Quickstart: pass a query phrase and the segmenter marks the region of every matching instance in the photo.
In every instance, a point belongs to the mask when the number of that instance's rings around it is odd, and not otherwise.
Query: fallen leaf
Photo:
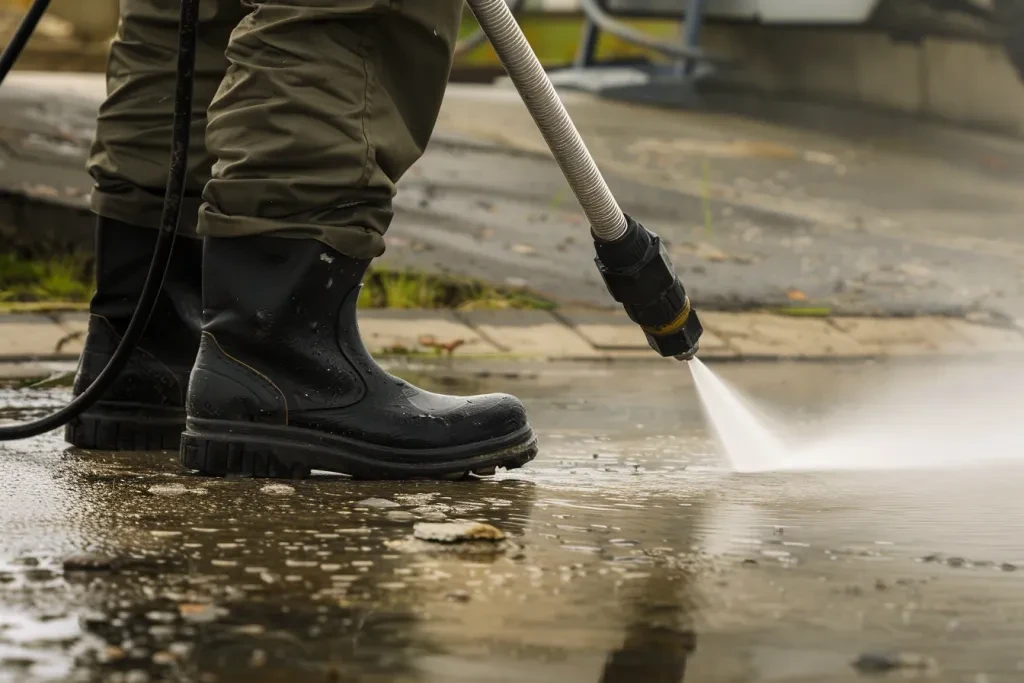
[[[803,301],[807,300],[807,295],[800,290],[796,289],[790,289],[786,291],[787,298],[791,301]]]
[[[459,338],[446,342],[437,341],[434,336],[421,336],[418,340],[419,344],[428,348],[432,348],[440,354],[443,350],[447,355],[451,356],[455,350],[466,343],[464,339]]]

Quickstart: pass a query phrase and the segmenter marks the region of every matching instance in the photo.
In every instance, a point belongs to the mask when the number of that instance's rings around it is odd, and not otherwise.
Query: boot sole
[[[538,451],[536,435],[529,426],[509,435],[449,449],[414,449],[390,448],[296,427],[271,426],[248,423],[189,418],[181,438],[180,462],[186,468],[207,475],[302,479],[308,477],[313,469],[340,473],[363,479],[458,478],[474,473],[483,476],[494,474],[497,468],[516,469],[533,460]]]
[[[65,426],[64,435],[65,441],[75,447],[88,450],[134,451],[176,450],[180,449],[181,434],[185,426],[184,408],[178,411],[156,408],[152,406],[123,404],[111,405],[98,403],[84,414],[74,419]]]

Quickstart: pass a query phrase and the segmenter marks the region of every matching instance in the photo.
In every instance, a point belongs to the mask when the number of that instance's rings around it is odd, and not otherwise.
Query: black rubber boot
[[[175,240],[171,264],[155,309],[140,343],[125,368],[100,401],[65,427],[65,440],[76,447],[105,450],[147,450],[178,449],[185,420],[184,407],[188,378],[198,349],[201,319],[202,244],[200,240],[181,237]],[[142,290],[155,246],[157,231],[99,217],[96,230],[97,288],[91,301],[88,331],[74,386],[74,394],[78,395],[95,379],[107,364],[127,328]]]
[[[496,467],[517,468],[536,455],[536,440],[521,402],[505,394],[466,397],[444,396],[423,391],[381,370],[361,342],[356,317],[357,300],[369,261],[349,258],[315,240],[263,237],[207,238],[204,254],[204,320],[201,346],[188,391],[186,429],[182,437],[181,462],[186,468],[207,474],[302,478],[315,468],[363,478],[427,478],[492,473]]]

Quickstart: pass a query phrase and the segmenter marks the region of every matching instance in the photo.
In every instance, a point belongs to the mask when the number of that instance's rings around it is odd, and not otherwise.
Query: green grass
[[[86,258],[67,256],[47,260],[26,259],[7,253],[0,253],[0,304],[27,304],[52,301],[78,303],[87,302],[93,290],[91,268]]]
[[[477,280],[380,268],[373,268],[367,275],[359,301],[359,308],[492,310],[497,309],[552,309],[552,303],[527,292],[496,287]],[[0,252],[0,312],[28,312],[66,308],[82,308],[88,303],[94,289],[91,268],[86,258],[64,257],[49,259],[26,259]]]
[[[467,278],[426,274],[409,271],[399,271],[383,268],[375,268],[370,271],[365,279],[359,302],[359,308],[489,310],[512,309],[553,309],[554,304],[528,292],[495,287],[487,283]]]

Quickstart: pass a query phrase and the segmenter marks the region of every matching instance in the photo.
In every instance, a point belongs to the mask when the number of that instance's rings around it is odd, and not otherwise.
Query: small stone
[[[848,595],[855,596],[859,596],[863,595],[863,590],[860,586],[852,585],[846,587],[845,592]]]
[[[472,541],[501,541],[506,537],[502,531],[491,525],[477,522],[449,522],[447,523],[419,523],[414,528],[414,537],[425,541],[443,543],[452,543]]]
[[[13,582],[16,578],[15,575],[9,572],[0,572],[0,584]]]
[[[249,664],[250,668],[260,668],[266,665],[267,661],[267,656],[264,650],[260,649],[254,649],[250,655]]]
[[[114,569],[116,565],[116,558],[106,555],[89,553],[71,556],[65,559],[63,563],[63,567],[65,571],[109,571]]]
[[[33,557],[22,557],[16,559],[12,561],[12,564],[19,566],[30,567],[35,567],[40,564],[39,560]]]
[[[915,653],[863,653],[853,662],[853,666],[862,673],[880,673],[899,669],[932,670],[938,669],[935,660],[929,657]]]
[[[183,620],[194,623],[208,623],[216,620],[218,614],[218,610],[214,605],[201,603],[183,603],[178,606],[179,612]]]
[[[876,579],[875,586],[876,591],[885,591],[888,587],[886,583],[881,579]]]
[[[471,601],[471,595],[467,591],[460,589],[449,592],[446,596],[447,599],[454,602],[461,602],[463,603]]]
[[[153,654],[151,659],[154,664],[165,666],[174,663],[176,658],[172,653],[165,651],[160,651]]]
[[[25,572],[26,579],[30,581],[37,581],[41,582],[46,581],[50,581],[56,577],[55,573],[48,569],[32,569]]]
[[[743,560],[742,565],[747,566],[758,566],[758,563],[759,564],[757,560],[748,558]]]
[[[142,670],[133,670],[126,673],[124,680],[125,683],[148,683],[150,678],[147,672]]]
[[[155,638],[159,639],[172,637],[176,634],[176,630],[173,625],[165,624],[159,624],[153,626],[148,629],[149,634]]]
[[[388,508],[393,508],[400,507],[400,504],[390,500],[381,498],[370,498],[358,502],[355,506],[362,507],[383,509]]]
[[[281,483],[272,483],[261,487],[260,492],[267,495],[284,496],[295,494],[296,490],[293,486]]]
[[[1003,563],[999,566],[1001,570],[1009,572],[1016,571],[1017,568],[1016,565],[1009,563]]]
[[[111,645],[105,648],[101,657],[101,661],[108,663],[119,661],[123,659],[127,656],[125,651],[119,647]]]
[[[160,484],[149,487],[148,492],[154,495],[160,495],[173,496],[185,494],[189,492],[189,490],[184,484],[178,483],[171,483],[167,484]]]
[[[964,558],[958,557],[949,557],[946,562],[949,566],[954,567],[960,567],[964,566],[966,562]]]
[[[162,538],[168,538],[180,536],[182,532],[178,531],[166,530],[152,530],[148,533],[155,537]]]
[[[941,556],[938,554],[930,554],[921,558],[921,561],[927,563],[937,562],[941,560]]]
[[[170,612],[156,611],[152,611],[145,614],[146,618],[151,621],[161,623],[170,623],[176,621],[178,615]]]
[[[406,511],[390,511],[385,514],[387,518],[393,521],[410,521],[416,518],[413,513]]]
[[[168,645],[168,651],[176,657],[181,658],[188,656],[192,649],[192,645],[185,642],[178,642]]]

